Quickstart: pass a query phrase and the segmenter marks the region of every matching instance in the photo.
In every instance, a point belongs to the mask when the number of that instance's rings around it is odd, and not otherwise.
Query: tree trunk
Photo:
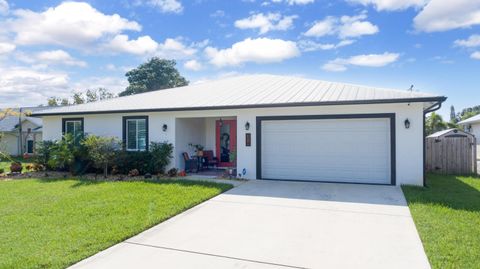
[[[105,164],[104,169],[104,178],[107,178],[108,174],[108,164]]]

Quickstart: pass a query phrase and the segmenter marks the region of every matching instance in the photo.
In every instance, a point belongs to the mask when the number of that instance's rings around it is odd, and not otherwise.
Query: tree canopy
[[[74,105],[88,103],[108,99],[116,97],[117,96],[108,90],[108,89],[99,87],[101,88],[95,89],[88,89],[84,92],[73,92],[71,97],[72,103],[68,98],[64,98],[50,97],[47,101],[48,106],[56,106],[63,105],[61,106],[70,105]]]
[[[125,90],[118,95],[121,96],[126,96],[141,93],[157,90],[159,90],[176,87],[185,86],[189,83],[179,72],[176,68],[176,62],[172,60],[161,59],[157,57],[153,57],[147,62],[142,64],[136,68],[129,71],[125,74],[128,79],[129,85]]]

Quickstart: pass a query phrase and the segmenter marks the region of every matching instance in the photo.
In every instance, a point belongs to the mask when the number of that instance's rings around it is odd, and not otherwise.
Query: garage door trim
[[[268,116],[256,116],[256,159],[257,157],[256,167],[257,179],[266,180],[298,181],[303,181],[301,180],[294,180],[278,179],[262,178],[262,143],[261,145],[262,137],[262,121],[300,120],[330,119],[361,119],[388,118],[390,121],[390,159],[391,163],[390,167],[391,177],[391,184],[367,183],[361,183],[349,182],[346,184],[358,184],[381,185],[396,185],[396,158],[395,113],[379,113],[375,114],[343,114],[321,115],[312,115]],[[312,181],[315,182],[333,182],[331,181]],[[343,182],[334,182],[338,184]]]

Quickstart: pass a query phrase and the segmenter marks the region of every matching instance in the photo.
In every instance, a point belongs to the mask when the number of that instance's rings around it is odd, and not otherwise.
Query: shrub
[[[27,163],[25,167],[27,171],[32,171],[33,169],[33,164],[32,163],[28,163],[28,165]]]
[[[139,176],[140,173],[139,172],[137,169],[133,169],[128,172],[128,176],[133,177]]]
[[[72,169],[75,159],[75,149],[76,145],[75,140],[72,135],[68,134],[60,140],[55,142],[51,148],[50,156],[49,156],[47,164],[51,167],[55,169],[65,170]]]
[[[19,162],[12,162],[10,166],[10,171],[13,173],[21,173],[23,169],[23,167],[21,163]]]
[[[169,177],[173,177],[177,176],[178,170],[176,168],[172,168],[168,170],[167,174]]]
[[[151,153],[147,151],[138,152],[122,151],[118,151],[114,159],[114,164],[117,168],[118,173],[124,174],[128,174],[131,170],[136,169],[139,171],[139,174],[143,175],[146,173],[152,173],[152,163],[151,159],[152,157]]]
[[[81,142],[86,148],[88,151],[88,155],[93,162],[95,167],[103,169],[104,177],[106,178],[108,174],[108,166],[112,163],[117,151],[120,147],[120,142],[116,138],[112,137],[102,137],[93,135],[89,135]]]
[[[3,168],[0,168],[0,174],[3,174],[5,171]]]
[[[170,143],[165,143],[153,142],[150,144],[151,162],[152,162],[151,166],[153,170],[152,173],[165,173],[166,166],[167,167],[170,163],[170,161],[173,156],[172,155],[174,146]]]
[[[36,150],[36,154],[33,160],[34,164],[37,164],[49,169],[52,167],[48,167],[48,162],[52,152],[55,142],[53,141],[39,141],[41,142],[37,143]]]

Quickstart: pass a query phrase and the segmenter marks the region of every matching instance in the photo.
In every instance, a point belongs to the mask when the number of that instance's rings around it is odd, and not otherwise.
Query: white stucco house
[[[40,118],[28,117],[8,116],[1,120],[0,121],[0,150],[14,156],[26,154],[32,156],[35,152],[35,144],[40,141],[42,141],[42,121]],[[21,121],[21,129],[19,128]]]
[[[463,127],[464,131],[468,132],[472,134],[476,137],[477,141],[477,158],[479,158],[480,160],[480,114],[475,116],[474,116],[467,119],[459,122],[458,124]]]
[[[438,95],[401,90],[393,90],[300,78],[268,75],[248,75],[206,82],[201,84],[151,92],[74,106],[55,108],[33,114],[43,118],[43,140],[59,140],[64,132],[80,132],[105,136],[115,136],[124,140],[127,150],[148,150],[148,144],[153,141],[174,143],[175,149],[172,165],[181,169],[185,166],[182,153],[191,151],[188,143],[201,144],[208,150],[213,150],[220,161],[219,167],[235,166],[242,177],[249,179],[316,181],[396,185],[405,184],[422,185],[424,181],[424,113],[438,109],[446,98]]]

